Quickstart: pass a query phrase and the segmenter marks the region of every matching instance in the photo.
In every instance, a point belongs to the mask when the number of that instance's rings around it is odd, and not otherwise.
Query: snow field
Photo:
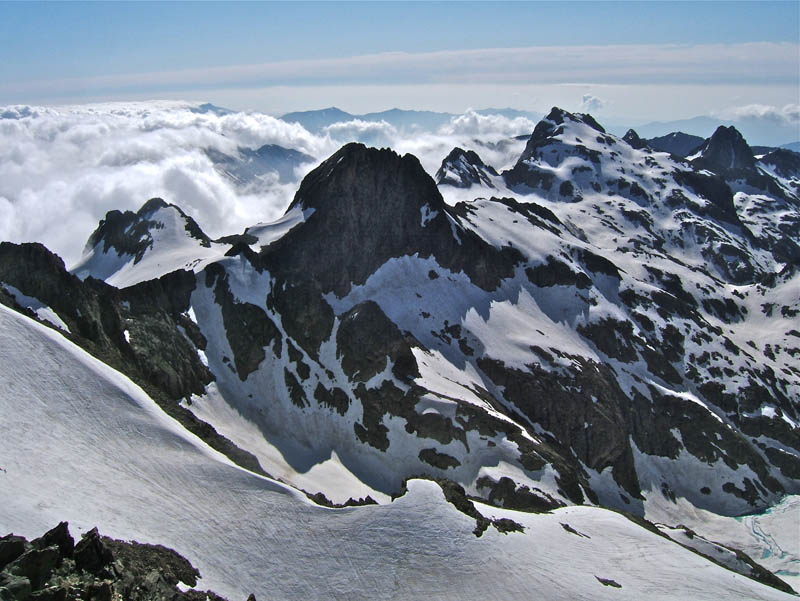
[[[502,535],[491,529],[480,539],[473,536],[474,521],[451,507],[433,482],[411,481],[408,494],[390,505],[335,511],[313,506],[285,486],[242,470],[184,431],[126,378],[103,365],[55,333],[0,306],[0,359],[11,369],[3,370],[0,403],[6,426],[0,445],[5,472],[0,473],[0,528],[32,537],[65,518],[77,535],[97,524],[105,535],[167,545],[187,556],[204,574],[200,585],[237,600],[251,593],[270,599],[501,599],[543,597],[550,599],[650,599],[695,598],[788,599],[793,598],[716,566],[604,509],[569,508],[545,515],[528,515],[478,505],[488,515],[514,518],[527,528],[524,534]],[[615,580],[622,588],[602,585],[597,577]],[[566,532],[561,522],[591,538]]]

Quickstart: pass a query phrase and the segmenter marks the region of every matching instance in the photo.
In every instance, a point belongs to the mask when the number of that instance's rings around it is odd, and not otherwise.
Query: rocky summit
[[[436,183],[440,185],[444,184],[462,188],[469,188],[475,185],[483,185],[490,188],[496,188],[492,181],[492,177],[497,177],[498,173],[494,168],[485,164],[475,151],[470,150],[466,151],[456,146],[443,161],[435,176]]]
[[[454,148],[433,180],[415,157],[348,143],[304,178],[279,228],[263,227],[213,242],[178,207],[153,199],[135,213],[110,213],[88,240],[89,257],[72,274],[44,248],[3,244],[0,249],[0,301],[50,326],[133,379],[192,431],[246,469],[273,476],[330,505],[388,502],[414,476],[433,478],[476,502],[530,513],[589,503],[643,517],[655,507],[688,508],[728,517],[766,510],[800,489],[800,294],[800,202],[793,156],[783,153],[757,160],[739,132],[722,127],[688,159],[655,150],[633,132],[619,139],[589,116],[554,108],[535,128],[515,165],[500,174],[471,151]],[[449,202],[448,189],[475,190],[473,202]],[[336,478],[309,476],[333,468]],[[53,290],[67,291],[73,301],[66,303]]]

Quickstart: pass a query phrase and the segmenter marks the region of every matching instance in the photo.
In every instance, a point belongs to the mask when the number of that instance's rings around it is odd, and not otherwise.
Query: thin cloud
[[[585,81],[597,84],[769,84],[797,85],[800,44],[759,42],[755,43],[687,45],[668,44],[587,46],[550,46],[515,48],[494,48],[416,53],[396,52],[337,58],[294,60],[189,70],[101,76],[43,81],[7,82],[0,87],[0,98],[28,98],[34,95],[67,96],[79,93],[96,95],[126,92],[194,90],[223,87],[320,85],[457,83],[534,84]]]

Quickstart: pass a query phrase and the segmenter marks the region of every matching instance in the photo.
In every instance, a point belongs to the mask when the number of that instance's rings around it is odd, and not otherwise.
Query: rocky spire
[[[623,137],[623,140],[635,149],[641,149],[647,147],[647,143],[641,139],[635,130],[629,129]]]
[[[701,168],[706,168],[718,173],[734,169],[739,170],[753,170],[756,162],[751,149],[739,131],[733,126],[720,126],[709,139],[704,142],[697,151],[698,155],[692,160],[693,164]]]

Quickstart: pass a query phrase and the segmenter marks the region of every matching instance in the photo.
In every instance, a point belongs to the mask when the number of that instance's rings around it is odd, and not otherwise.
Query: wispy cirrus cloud
[[[108,74],[89,77],[32,81],[10,81],[0,84],[0,102],[21,102],[30,97],[117,94],[127,92],[188,91],[224,87],[275,86],[451,83],[546,84],[573,82],[590,82],[600,84],[772,84],[799,85],[800,44],[759,42],[735,44],[657,44],[585,46],[540,46],[516,48],[494,48],[413,53],[394,52],[335,58],[292,60],[197,69],[126,74]]]

